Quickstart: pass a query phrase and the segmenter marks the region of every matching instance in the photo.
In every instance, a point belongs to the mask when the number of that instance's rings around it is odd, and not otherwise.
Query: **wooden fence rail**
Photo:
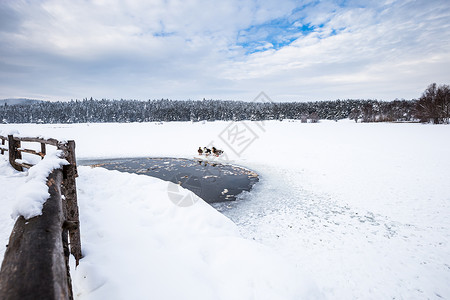
[[[70,252],[74,255],[77,266],[81,257],[81,244],[79,224],[79,215],[76,190],[76,181],[77,173],[74,141],[67,141],[61,142],[54,139],[29,138],[9,136],[0,136],[1,144],[0,148],[2,156],[8,151],[10,164],[17,170],[21,171],[25,168],[29,168],[34,165],[22,160],[22,153],[32,154],[43,158],[47,152],[46,145],[51,145],[62,151],[61,158],[65,159],[70,163],[61,169],[55,170],[49,175],[47,183],[50,196],[44,205],[42,215],[26,220],[22,217],[18,218],[13,229],[0,271],[0,299],[72,299],[71,283],[68,263]],[[20,142],[33,142],[40,143],[40,151],[22,148]],[[8,141],[8,147],[4,146]]]

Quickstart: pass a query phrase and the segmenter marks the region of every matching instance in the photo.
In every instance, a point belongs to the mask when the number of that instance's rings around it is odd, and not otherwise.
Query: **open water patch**
[[[193,192],[208,203],[228,201],[233,201],[242,191],[250,191],[253,186],[259,179],[257,174],[250,170],[237,166],[218,163],[202,159],[168,158],[122,158],[118,159],[82,160],[77,161],[79,165],[89,165],[95,167],[102,167],[110,170],[147,175],[175,183]]]

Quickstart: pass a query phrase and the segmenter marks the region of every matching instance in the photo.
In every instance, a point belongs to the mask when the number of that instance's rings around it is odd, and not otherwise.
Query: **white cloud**
[[[322,1],[318,4],[314,1],[219,1],[201,0],[137,1],[90,1],[49,0],[37,2],[21,1],[1,2],[0,16],[6,16],[0,23],[0,37],[2,44],[0,51],[0,98],[17,96],[65,99],[89,97],[104,98],[162,98],[193,99],[210,98],[250,100],[262,90],[277,100],[315,100],[345,98],[381,98],[385,99],[418,97],[430,82],[449,83],[450,45],[450,6],[446,0],[428,1],[346,1],[346,6],[339,6],[333,1]],[[313,33],[297,33],[298,39],[276,51],[269,40],[260,40],[258,52],[248,55],[244,43],[239,43],[238,36],[247,29],[279,18],[289,18],[294,27],[309,24],[316,27]]]
[[[393,7],[340,9],[329,14],[330,20],[311,34],[298,40],[281,50],[254,54],[246,60],[234,64],[227,74],[228,78],[236,77],[242,80],[248,79],[261,82],[261,89],[272,81],[273,97],[281,99],[287,95],[291,95],[290,99],[310,99],[314,100],[344,98],[379,98],[386,99],[418,97],[427,84],[434,81],[448,83],[450,78],[447,71],[450,63],[449,46],[449,30],[445,20],[450,10],[442,3],[441,7],[408,5],[401,3]],[[337,29],[343,29],[334,35],[330,34]]]

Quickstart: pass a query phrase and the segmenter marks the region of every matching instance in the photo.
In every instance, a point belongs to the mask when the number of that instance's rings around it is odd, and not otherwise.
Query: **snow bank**
[[[47,155],[39,162],[28,170],[26,179],[23,186],[18,191],[16,195],[17,202],[16,200],[11,217],[16,218],[19,216],[23,216],[28,219],[42,214],[43,205],[50,195],[48,192],[47,178],[54,169],[58,169],[69,163],[66,160],[59,158],[62,151],[56,151]]]
[[[246,122],[253,132],[248,147],[234,150],[226,143],[233,132],[229,122],[105,124],[0,124],[0,130],[8,131],[16,129],[28,136],[43,135],[61,139],[75,139],[77,159],[145,156],[194,157],[199,146],[207,146],[211,142],[232,161],[256,171],[260,176],[260,182],[239,201],[227,205],[223,210],[237,225],[243,236],[269,247],[304,273],[304,269],[330,299],[428,299],[450,298],[450,271],[449,267],[450,247],[450,164],[450,126],[437,126],[417,124],[358,124],[344,120],[337,122],[321,122],[317,124],[303,124],[299,122]],[[118,211],[139,211],[131,202],[141,203],[142,211],[159,219],[165,219],[158,211],[165,212],[165,218],[180,219],[179,227],[193,228],[181,222],[183,214],[176,209],[164,209],[159,205],[149,209],[133,196],[137,191],[117,190],[113,180],[110,187],[131,204],[96,207],[96,203],[119,198],[114,195],[88,189],[84,196],[90,204],[81,203],[82,230],[90,239],[81,238],[87,258],[79,270],[89,275],[86,279],[77,271],[76,289],[82,297],[94,299],[103,293],[102,282],[110,288],[126,293],[117,278],[108,273],[121,272],[127,283],[132,281],[131,273],[142,274],[139,265],[150,259],[157,267],[165,266],[170,270],[183,267],[181,274],[193,277],[183,282],[179,276],[169,289],[171,293],[179,283],[185,290],[193,281],[200,290],[202,281],[215,288],[203,288],[210,293],[232,293],[233,284],[246,286],[244,294],[250,292],[252,283],[256,294],[260,286],[244,279],[229,285],[230,292],[224,290],[229,276],[219,276],[215,270],[232,266],[239,277],[241,267],[226,261],[228,252],[232,258],[238,256],[227,245],[227,239],[235,240],[234,233],[224,233],[226,226],[219,225],[218,253],[214,254],[212,246],[207,250],[208,256],[192,245],[184,246],[186,257],[164,243],[187,245],[184,234],[176,234],[170,224],[158,227],[143,217],[132,218],[128,236],[119,230],[119,224],[123,223]],[[103,227],[94,220],[106,218],[110,213],[117,224],[115,228],[125,241],[132,239],[134,230],[147,238],[122,253],[121,242],[111,237],[110,254],[100,255],[95,248],[105,249],[110,235],[107,229],[94,233],[84,226]],[[0,228],[11,227],[2,239],[5,245],[12,226],[10,222],[11,190],[2,190]],[[4,176],[0,176],[0,186],[21,186],[23,178],[5,165]],[[241,241],[242,267],[260,250],[244,250],[246,241]],[[162,272],[161,278],[151,275],[152,279],[164,288],[171,284],[164,281],[174,272]],[[215,257],[206,274],[200,258]],[[215,223],[210,220],[192,229],[204,232]],[[174,259],[172,267],[162,257],[165,248]],[[165,229],[179,240],[170,242],[162,238]],[[156,255],[160,260],[146,256],[145,248]],[[187,236],[203,247],[200,237]],[[207,244],[215,244],[215,239],[206,235]],[[191,268],[187,263],[192,255],[194,264]],[[149,190],[140,200],[155,193]],[[226,258],[220,265],[219,252]],[[131,187],[137,177],[129,177]],[[82,186],[86,177],[77,179]],[[132,147],[123,140],[134,141]],[[111,177],[105,172],[105,183]],[[200,222],[200,215],[191,221]],[[95,259],[102,263],[99,270]],[[205,215],[214,214],[206,209]],[[149,183],[151,190],[157,186]],[[113,261],[120,261],[116,268]],[[86,170],[84,176],[92,176]],[[202,279],[203,274],[210,276]]]
[[[2,186],[2,193],[6,193],[6,198],[1,205],[13,206],[9,212],[14,220],[19,216],[23,216],[28,219],[42,214],[43,205],[49,196],[47,182],[48,175],[55,169],[61,168],[64,165],[69,164],[66,160],[59,158],[60,153],[57,151],[45,156],[38,164],[23,172],[16,172],[11,166],[5,156],[0,156],[0,174]]]
[[[14,135],[19,133],[16,129],[12,128],[8,128],[6,129],[0,130],[0,136],[8,137],[6,136],[10,135]]]
[[[0,155],[0,189],[1,193],[0,202],[0,257],[2,261],[4,253],[14,224],[14,220],[10,217],[16,200],[16,192],[21,189],[24,184],[26,175],[25,173],[19,172],[13,169],[5,156]]]
[[[49,196],[46,180],[51,171],[67,164],[67,161],[59,158],[59,153],[55,152],[48,155],[36,165],[23,172],[16,171],[10,164],[7,156],[0,155],[0,185],[1,189],[0,206],[0,245],[7,245],[16,218],[21,215],[28,219],[42,214],[43,205]],[[2,259],[6,249],[2,246],[0,249],[0,256]]]
[[[279,299],[321,299],[321,295],[310,281],[300,274],[274,252],[258,243],[241,238],[237,226],[199,198],[194,205],[187,207],[176,206],[169,198],[168,190],[170,183],[143,175],[126,174],[99,168],[80,167],[78,183],[81,229],[84,256],[77,269],[71,268],[76,297],[80,299]],[[191,193],[183,188],[182,193]]]

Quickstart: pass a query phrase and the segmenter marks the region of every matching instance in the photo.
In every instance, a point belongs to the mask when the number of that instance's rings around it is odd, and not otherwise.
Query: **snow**
[[[83,251],[85,255],[73,277],[75,292],[81,299],[137,299],[141,298],[156,299],[295,299],[302,297],[316,298],[317,293],[308,279],[299,277],[289,264],[268,248],[251,241],[241,238],[235,224],[200,199],[194,205],[187,207],[176,206],[169,199],[167,182],[146,176],[120,173],[98,168],[80,167],[78,185],[80,204],[83,244]]]
[[[0,173],[2,180],[2,192],[6,190],[6,199],[2,201],[2,205],[8,203],[8,206],[13,204],[12,208],[9,212],[14,219],[19,216],[23,216],[28,219],[42,214],[43,205],[49,196],[48,187],[46,184],[46,179],[53,170],[69,163],[66,160],[59,158],[60,153],[57,151],[50,153],[41,160],[38,164],[23,172],[18,172],[12,169],[7,161],[5,156],[1,156]],[[17,180],[10,183],[11,178],[7,177],[17,178],[22,180]],[[8,190],[6,187],[10,187]],[[10,193],[14,191],[16,193]]]
[[[77,299],[116,299],[145,297],[163,299],[290,299],[327,297],[333,299],[427,298],[431,299],[450,298],[450,199],[449,170],[450,126],[411,124],[361,124],[343,120],[339,122],[322,122],[315,124],[283,121],[231,123],[225,122],[190,122],[109,124],[33,125],[0,125],[2,131],[18,130],[22,136],[45,136],[61,139],[75,139],[78,159],[125,157],[194,157],[199,146],[213,146],[226,151],[218,160],[232,161],[260,174],[260,181],[251,192],[243,194],[238,201],[217,207],[224,216],[199,199],[190,207],[178,207],[168,199],[169,183],[154,178],[84,167],[79,168],[78,187],[83,249],[85,255],[77,269],[71,268]],[[13,223],[9,216],[13,210],[16,194],[10,189],[2,189],[2,209],[0,215],[0,239],[6,244]],[[0,186],[25,186],[26,174],[16,172],[0,159]],[[244,137],[232,135],[245,131]]]
[[[4,129],[0,130],[0,136],[7,137],[9,135],[16,135],[20,133],[15,129],[13,128],[6,128],[8,129]]]

